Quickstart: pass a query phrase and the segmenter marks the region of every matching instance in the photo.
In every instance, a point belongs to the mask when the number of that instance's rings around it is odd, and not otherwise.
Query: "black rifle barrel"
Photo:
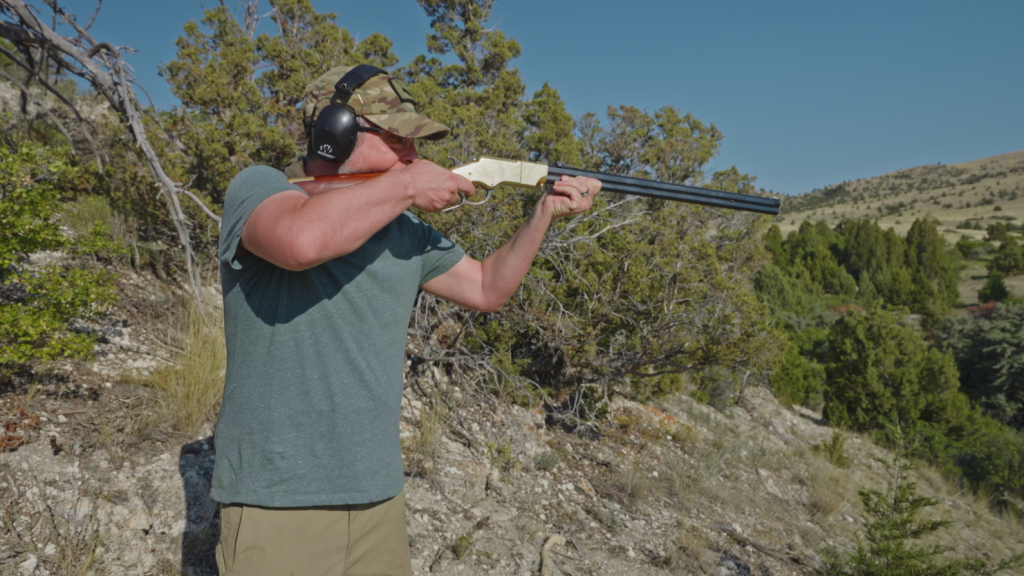
[[[633,177],[620,176],[575,168],[557,164],[551,164],[548,171],[547,182],[552,183],[559,180],[561,176],[588,176],[602,181],[602,191],[636,195],[704,205],[708,206],[777,215],[779,211],[780,202],[777,198],[762,197],[677,184],[673,184]]]

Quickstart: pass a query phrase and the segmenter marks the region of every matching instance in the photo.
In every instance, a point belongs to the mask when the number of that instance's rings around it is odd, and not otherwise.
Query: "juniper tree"
[[[978,299],[980,303],[995,302],[1000,302],[1007,299],[1010,295],[1005,283],[1003,274],[997,270],[993,270],[989,274],[985,284],[978,292]]]
[[[740,382],[764,377],[777,335],[765,325],[764,309],[750,290],[753,276],[767,258],[759,240],[768,218],[602,193],[588,215],[555,223],[522,287],[501,312],[484,315],[468,314],[425,296],[416,323],[428,356],[442,359],[454,371],[505,386],[514,383],[575,406],[577,414],[594,414],[613,391],[644,397],[679,389],[684,375],[721,367],[738,373]],[[732,169],[705,174],[705,167],[718,150],[722,134],[714,127],[668,106],[651,113],[626,105],[609,108],[607,123],[588,113],[572,122],[554,88],[544,87],[528,99],[513,60],[522,51],[518,43],[487,24],[493,1],[422,0],[433,29],[427,40],[432,56],[419,56],[401,70],[426,115],[452,127],[453,137],[423,146],[420,153],[437,162],[484,155],[577,162],[586,168],[752,192],[752,177]],[[435,226],[481,258],[498,247],[497,239],[508,237],[532,209],[537,195],[520,189],[499,189],[489,204],[426,217]]]
[[[201,22],[190,21],[177,41],[177,58],[161,68],[161,73],[182,105],[168,118],[167,127],[185,146],[184,170],[197,192],[209,196],[215,205],[221,205],[229,181],[243,168],[257,163],[281,167],[300,151],[299,144],[305,137],[301,114],[297,106],[306,85],[331,67],[366,62],[382,65],[394,65],[398,59],[390,52],[391,42],[377,33],[357,44],[348,31],[335,23],[336,14],[316,12],[308,0],[270,0],[270,16],[277,28],[277,34],[255,34],[259,17],[252,2],[241,15],[233,14],[224,4],[205,10]]]
[[[965,418],[968,410],[968,401],[959,391],[959,376],[952,355],[928,347],[918,334],[891,312],[873,308],[865,313],[849,312],[833,325],[829,334],[825,365],[827,382],[824,415],[832,424],[861,431],[880,430],[886,422],[914,423],[921,420],[945,427],[957,424]]]

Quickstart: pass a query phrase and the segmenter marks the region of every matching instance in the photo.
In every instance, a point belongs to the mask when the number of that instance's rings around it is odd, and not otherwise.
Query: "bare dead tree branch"
[[[25,49],[37,49],[60,67],[86,80],[119,114],[143,155],[163,197],[185,254],[185,262],[189,283],[197,299],[200,299],[201,279],[197,260],[191,241],[188,223],[177,196],[184,193],[202,206],[199,199],[176,185],[167,174],[155,150],[148,140],[146,128],[142,120],[142,108],[133,91],[130,69],[123,61],[122,49],[107,42],[96,42],[89,33],[59,6],[57,0],[42,0],[49,7],[77,32],[77,38],[64,37],[39,19],[36,9],[22,0],[0,0],[0,17],[11,17],[0,21],[0,36]],[[213,214],[203,206],[208,216]]]
[[[63,124],[41,101],[34,99],[36,104],[57,126],[71,144],[73,149],[73,139],[71,135]],[[31,95],[29,89],[15,78],[5,71],[0,70],[0,76],[5,78],[16,86],[25,94]]]
[[[221,222],[221,218],[211,211],[201,200],[188,190],[184,188],[178,187],[176,189],[178,193],[185,195],[194,201],[201,209],[209,217],[219,224]]]
[[[102,0],[97,0],[97,4],[88,24],[84,27],[87,31],[94,24],[102,5]]]
[[[83,118],[75,106],[54,87],[38,75],[37,72],[0,45],[0,52],[6,56],[13,62],[24,69],[30,74],[46,89],[53,94],[71,110],[79,121],[92,127],[91,122]],[[100,170],[102,170],[102,155],[95,141],[87,129],[81,132],[89,143],[97,160]],[[55,122],[74,148],[73,140],[70,134],[54,115],[47,111],[47,115]],[[19,87],[26,96],[30,93],[28,87],[18,81],[13,77],[5,73],[4,77]],[[37,105],[46,106],[42,103],[37,101]]]

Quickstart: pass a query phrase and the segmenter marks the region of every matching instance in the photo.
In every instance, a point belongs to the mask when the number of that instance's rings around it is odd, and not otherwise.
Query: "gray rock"
[[[35,555],[29,554],[28,559],[23,562],[19,564],[18,569],[19,573],[23,576],[28,576],[32,574],[36,569],[38,565],[38,560]]]

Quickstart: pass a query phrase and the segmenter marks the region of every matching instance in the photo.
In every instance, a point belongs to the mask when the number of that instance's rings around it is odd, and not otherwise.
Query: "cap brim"
[[[395,134],[407,138],[437,140],[445,138],[450,132],[449,128],[422,115],[414,112],[394,112],[396,113],[384,114],[364,115],[365,118],[374,124]]]

